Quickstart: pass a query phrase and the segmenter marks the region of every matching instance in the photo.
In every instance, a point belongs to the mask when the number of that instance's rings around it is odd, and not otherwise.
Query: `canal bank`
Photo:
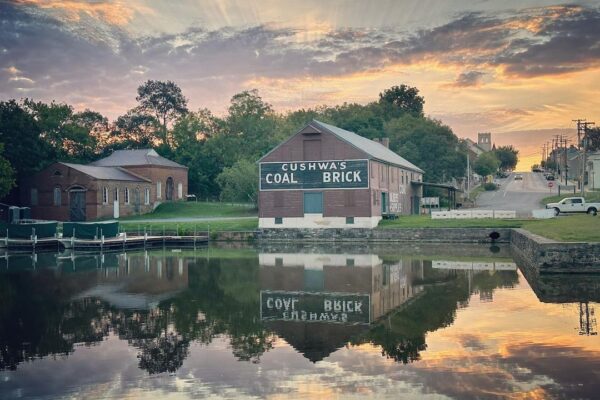
[[[600,243],[570,242],[554,241],[518,228],[404,228],[398,229],[263,229],[251,232],[213,232],[210,240],[221,241],[257,241],[263,243],[296,242],[309,243],[399,243],[421,243],[429,245],[434,244],[438,245],[463,243],[496,245],[497,244],[509,244],[512,250],[542,273],[600,273]]]

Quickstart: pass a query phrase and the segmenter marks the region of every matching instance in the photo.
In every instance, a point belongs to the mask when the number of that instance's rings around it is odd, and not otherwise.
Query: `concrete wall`
[[[600,243],[578,243],[556,242],[531,233],[522,229],[513,229],[511,235],[511,244],[514,252],[526,262],[538,269],[540,273],[549,272],[572,273],[581,273],[600,272]]]
[[[438,228],[402,229],[284,229],[263,229],[259,231],[258,239],[270,241],[291,241],[295,240],[312,241],[350,241],[413,242],[474,243],[491,243],[490,234],[496,232],[500,235],[496,243],[510,243],[510,228]]]

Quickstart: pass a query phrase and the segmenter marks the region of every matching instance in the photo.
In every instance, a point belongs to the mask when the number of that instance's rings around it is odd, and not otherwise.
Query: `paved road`
[[[522,172],[523,180],[514,180],[515,174],[511,174],[508,178],[500,180],[501,187],[497,191],[489,192],[483,192],[478,198],[476,202],[476,209],[485,209],[516,210],[519,216],[530,216],[532,210],[542,208],[540,205],[540,200],[557,192],[555,186],[551,192],[545,179],[541,173]]]

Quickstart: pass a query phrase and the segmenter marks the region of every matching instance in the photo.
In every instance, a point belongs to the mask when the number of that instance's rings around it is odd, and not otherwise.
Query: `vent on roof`
[[[309,125],[310,126],[306,126],[301,132],[301,134],[306,135],[317,135],[321,134],[321,132],[313,127]]]

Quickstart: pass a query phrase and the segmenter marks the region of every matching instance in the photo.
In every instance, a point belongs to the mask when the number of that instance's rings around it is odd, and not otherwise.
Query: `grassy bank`
[[[219,217],[244,217],[257,215],[257,210],[254,205],[235,204],[212,202],[174,202],[170,203],[164,203],[160,205],[151,213],[121,218],[120,221],[133,221],[143,219],[188,218]]]
[[[525,222],[521,227],[531,232],[557,241],[592,242],[600,242],[600,218],[585,214],[583,215],[576,215],[564,216],[552,219],[542,220],[533,220]]]
[[[121,231],[135,233],[139,232],[142,233],[145,231],[149,233],[166,231],[172,233],[176,232],[180,235],[188,235],[194,232],[219,231],[252,231],[258,229],[258,218],[247,218],[243,219],[232,219],[216,221],[202,222],[137,222],[134,220],[124,221],[120,221]]]

